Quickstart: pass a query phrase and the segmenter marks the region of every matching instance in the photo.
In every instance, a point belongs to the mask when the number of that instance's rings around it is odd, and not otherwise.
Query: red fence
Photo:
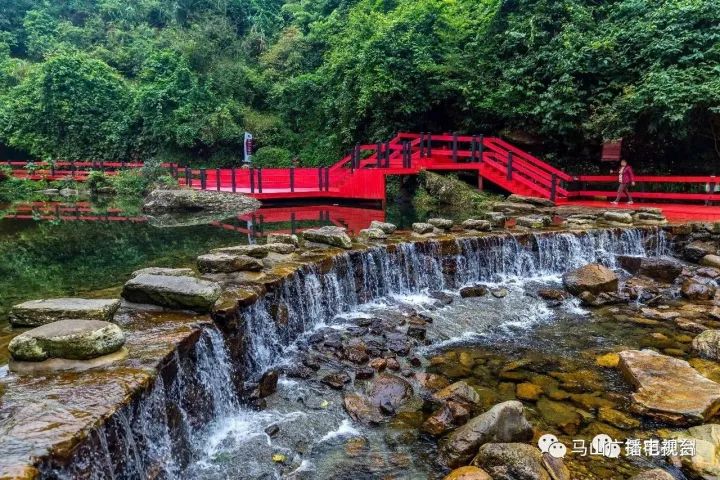
[[[120,170],[142,168],[145,164],[141,162],[112,162],[96,161],[82,162],[66,161],[44,162],[10,161],[0,162],[0,166],[10,167],[13,177],[34,180],[42,180],[51,181],[71,178],[77,181],[85,181],[91,171],[99,171],[109,175],[116,175]],[[178,165],[173,163],[164,163],[160,166],[169,170],[171,174],[177,177]]]

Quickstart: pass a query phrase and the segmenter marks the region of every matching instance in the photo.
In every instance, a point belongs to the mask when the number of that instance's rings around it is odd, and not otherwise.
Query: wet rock
[[[366,229],[359,230],[359,235],[361,239],[365,241],[378,240],[383,240],[387,238],[387,234],[383,230],[376,228],[370,228]]]
[[[258,388],[258,397],[263,398],[267,397],[273,394],[277,389],[277,385],[279,377],[277,370],[271,370],[264,373],[259,383]]]
[[[487,294],[489,290],[486,286],[482,285],[475,285],[461,288],[459,292],[462,298],[477,297],[483,296]]]
[[[356,364],[363,364],[367,362],[369,358],[365,344],[361,342],[349,345],[344,347],[344,356],[347,360]]]
[[[629,480],[674,480],[675,477],[666,471],[659,468],[654,469],[642,472],[639,474],[634,476]]]
[[[607,211],[603,213],[603,220],[608,223],[612,224],[627,225],[632,224],[633,218],[631,214],[626,212],[614,211]]]
[[[681,294],[686,298],[692,300],[709,300],[713,298],[715,294],[716,288],[712,285],[694,278],[687,278],[682,282],[681,289]]]
[[[496,298],[503,298],[507,296],[509,292],[507,288],[502,287],[500,288],[492,289],[491,292],[492,296]]]
[[[680,456],[679,460],[682,465],[684,472],[688,473],[693,478],[701,478],[705,480],[715,480],[720,478],[720,425],[716,424],[707,424],[689,428],[688,430],[679,434],[677,438],[679,444],[682,441],[693,443],[695,444],[695,454]]]
[[[207,190],[182,189],[154,190],[144,199],[143,212],[150,214],[175,213],[218,212],[231,212],[235,214],[243,213],[255,210],[260,207],[260,202],[254,199],[240,194]]]
[[[265,245],[237,245],[235,246],[223,247],[212,250],[213,253],[248,256],[258,259],[262,259],[268,256],[269,251]],[[293,246],[287,245],[289,247]]]
[[[372,368],[368,366],[369,367],[361,367],[355,370],[355,379],[358,380],[366,380],[370,379],[374,376],[375,372],[376,371]]]
[[[436,374],[428,373],[416,373],[415,377],[421,387],[431,392],[441,390],[450,385],[449,381],[446,378]]]
[[[472,464],[480,467],[487,471],[494,480],[552,480],[544,466],[543,455],[537,447],[521,443],[488,443],[480,448]],[[570,478],[568,474],[565,478]]]
[[[455,420],[452,411],[448,405],[443,405],[429,416],[426,421],[421,426],[421,430],[426,433],[433,436],[440,436],[451,430],[455,425]]]
[[[709,267],[716,268],[720,268],[720,256],[711,254],[707,254],[709,255],[706,255],[701,259],[699,263],[704,266]]]
[[[676,260],[670,257],[646,257],[624,256],[619,256],[618,260],[621,266],[632,273],[636,273],[666,283],[672,283],[683,271],[683,264]]]
[[[538,211],[538,207],[534,205],[528,203],[510,202],[498,202],[492,206],[492,211],[499,212],[510,215],[518,215],[535,213]]]
[[[384,371],[387,366],[387,360],[383,358],[374,358],[369,362],[369,366],[375,370],[379,372]]]
[[[630,383],[636,387],[636,392],[632,394],[634,409],[643,414],[664,422],[676,425],[682,425],[702,423],[715,415],[720,407],[720,385],[702,376],[685,361],[660,354],[650,350],[627,350],[620,353],[619,369]]]
[[[490,221],[486,220],[478,219],[468,219],[462,222],[462,226],[465,230],[482,231],[489,231],[492,229],[492,225]]]
[[[321,381],[325,384],[329,386],[334,389],[339,390],[343,389],[345,384],[350,383],[351,380],[347,373],[343,372],[334,372],[336,373],[331,373],[323,377]]]
[[[562,301],[568,297],[567,293],[562,290],[549,288],[543,288],[545,289],[540,289],[537,293],[540,298],[547,300]]]
[[[385,222],[381,222],[374,219],[371,223],[369,228],[374,229],[379,229],[388,235],[393,234],[397,230],[397,226],[391,223]]]
[[[584,291],[578,296],[584,306],[599,307],[609,305],[619,304],[628,302],[629,298],[620,294],[613,292],[603,292],[597,295],[592,294],[588,291]]]
[[[386,367],[388,370],[399,371],[400,369],[400,364],[396,358],[391,357],[386,359]]]
[[[316,243],[324,244],[341,248],[348,249],[352,248],[352,242],[350,238],[347,234],[345,228],[334,226],[326,226],[319,228],[306,230],[301,234],[305,240]]]
[[[145,274],[157,275],[176,276],[192,276],[195,274],[191,268],[173,268],[153,267],[149,267],[134,271],[131,275],[131,278],[137,277],[138,275]]]
[[[118,299],[93,299],[71,298],[57,298],[55,299],[48,299],[28,301],[12,307],[9,314],[9,320],[12,325],[18,327],[34,327],[66,319],[89,319],[107,321],[111,320],[120,303]]]
[[[508,401],[496,405],[486,412],[470,420],[464,425],[453,431],[440,442],[440,455],[445,464],[452,468],[467,464],[477,451],[479,447],[487,443],[498,442],[529,441],[533,435],[533,429],[524,417],[522,403],[515,401]],[[535,447],[535,451],[540,452]]]
[[[701,259],[707,255],[715,255],[719,252],[716,244],[712,242],[702,241],[693,241],[684,247],[682,253],[684,258],[689,261],[696,263],[700,262]]]
[[[586,290],[595,295],[605,292],[616,292],[618,287],[618,277],[613,271],[599,264],[589,264],[577,269],[567,272],[562,276],[563,284],[571,294],[578,295]]]
[[[442,218],[431,218],[427,220],[427,223],[441,230],[450,230],[454,224],[453,220]]]
[[[395,375],[383,374],[379,374],[370,385],[367,392],[367,397],[371,405],[377,407],[383,412],[387,414],[392,414],[404,403],[412,397],[413,393],[413,387],[404,379]]]
[[[492,226],[497,227],[504,227],[508,216],[501,212],[484,212],[484,218],[491,223]]]
[[[370,403],[366,397],[353,393],[351,394],[345,394],[343,398],[343,404],[346,411],[350,417],[354,420],[364,424],[379,424],[385,419],[378,408]]]
[[[420,222],[417,222],[412,224],[412,231],[418,234],[426,234],[431,233],[433,232],[435,227],[432,224]]]
[[[518,226],[529,228],[543,228],[552,225],[552,218],[547,215],[527,215],[523,216],[517,217],[516,221]]]
[[[260,271],[263,267],[263,263],[259,260],[250,256],[240,255],[236,255],[225,253],[210,253],[197,257],[198,270],[203,273],[228,273],[242,271]]]
[[[568,228],[589,228],[595,226],[596,221],[596,217],[592,215],[570,215],[566,220],[566,224]]]
[[[596,365],[606,368],[613,368],[617,367],[620,359],[618,353],[608,353],[597,357],[595,361]]]
[[[516,194],[512,194],[506,198],[506,202],[519,203],[529,204],[541,207],[554,207],[556,203],[546,198],[526,196]]]
[[[464,466],[456,469],[450,472],[443,480],[493,480],[488,473],[480,468],[473,466]]]
[[[427,331],[426,327],[419,325],[412,324],[408,326],[406,334],[410,337],[419,340],[424,340],[426,337]]]
[[[122,295],[125,299],[131,302],[158,305],[170,308],[185,309],[201,312],[206,312],[210,310],[215,302],[220,297],[221,289],[217,283],[191,277],[155,275],[142,274],[130,280],[124,285]]]
[[[709,328],[699,323],[695,322],[682,318],[676,318],[675,323],[679,329],[693,333],[701,333]]]
[[[294,234],[278,233],[269,233],[266,240],[268,244],[286,244],[291,245],[295,247],[299,247],[299,241],[298,236]]]
[[[264,431],[268,436],[273,437],[279,433],[280,429],[280,427],[276,424],[272,424],[270,425],[264,429]]]
[[[410,345],[406,335],[398,332],[386,332],[384,336],[386,340],[386,344],[385,345],[388,350],[400,356],[404,356],[408,355],[410,349]]]
[[[435,401],[443,404],[451,402],[464,406],[471,411],[475,409],[480,403],[480,396],[470,385],[463,381],[459,381],[452,384],[436,392],[432,397]]]
[[[92,359],[116,352],[121,349],[125,341],[125,337],[120,327],[112,323],[98,320],[62,320],[46,324],[27,331],[13,338],[9,343],[8,348],[14,360],[33,362],[38,362],[52,358],[75,360],[85,360]]]
[[[452,304],[454,300],[452,296],[444,292],[440,291],[431,291],[427,294],[434,299],[438,300],[441,304],[446,305]],[[428,320],[431,317],[427,317],[422,319],[426,322],[424,323],[429,323]],[[416,318],[420,318],[420,315],[415,315]]]
[[[720,330],[706,330],[699,334],[692,342],[693,351],[702,357],[714,360],[720,360]]]
[[[572,436],[578,432],[581,422],[581,417],[576,410],[564,403],[550,400],[543,398],[537,402],[537,409],[544,419],[548,424],[556,426],[565,433]]]
[[[598,410],[598,419],[620,429],[630,429],[640,427],[640,421],[624,413],[609,407],[600,407]]]

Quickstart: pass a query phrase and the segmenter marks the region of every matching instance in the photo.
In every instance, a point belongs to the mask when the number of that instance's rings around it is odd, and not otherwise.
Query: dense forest
[[[709,0],[31,0],[4,0],[0,13],[0,152],[6,157],[85,159],[154,158],[208,166],[238,164],[245,130],[257,135],[257,163],[282,166],[298,156],[303,165],[328,164],[353,143],[385,139],[398,130],[499,134],[573,171],[597,168],[602,139],[624,138],[626,154],[644,170],[712,172],[720,165],[720,2]]]

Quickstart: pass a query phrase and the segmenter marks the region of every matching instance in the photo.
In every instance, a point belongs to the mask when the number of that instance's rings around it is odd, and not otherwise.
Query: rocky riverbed
[[[5,477],[90,477],[90,465],[105,476],[128,477],[222,478],[242,470],[247,478],[409,478],[630,478],[657,467],[656,478],[717,475],[712,422],[718,408],[720,368],[715,330],[720,328],[716,291],[720,271],[712,266],[720,238],[714,225],[668,226],[658,213],[640,210],[622,217],[594,212],[572,212],[565,216],[533,199],[513,199],[514,208],[458,225],[440,218],[413,225],[413,232],[396,232],[391,225],[376,223],[354,240],[335,227],[317,229],[302,236],[274,235],[264,245],[223,248],[198,258],[198,270],[145,269],[125,285],[122,304],[110,320],[122,328],[127,355],[101,366],[60,365],[55,373],[9,373],[0,378],[0,451],[8,452],[0,462],[0,470]],[[600,433],[619,441],[695,439],[696,455],[592,456],[569,451],[577,440],[589,442]],[[553,434],[568,450],[564,460],[540,451],[536,445],[544,434]]]

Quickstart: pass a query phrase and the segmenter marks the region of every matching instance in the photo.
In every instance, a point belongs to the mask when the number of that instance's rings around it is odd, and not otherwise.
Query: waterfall
[[[349,252],[335,258],[333,268],[324,274],[310,265],[286,281],[284,286],[273,299],[263,298],[245,309],[243,315],[246,320],[246,364],[249,378],[254,378],[283,359],[283,353],[300,334],[328,324],[338,315],[349,311],[355,306],[385,297],[443,290],[477,282],[499,282],[514,278],[523,279],[555,275],[596,261],[615,269],[617,255],[653,256],[667,254],[666,233],[660,229],[628,229],[624,230],[596,230],[584,232],[513,234],[458,238],[455,242],[454,254],[444,254],[439,242],[402,243],[393,248],[375,246],[361,252]],[[276,304],[285,305],[288,311],[287,323],[281,326],[270,313]]]

